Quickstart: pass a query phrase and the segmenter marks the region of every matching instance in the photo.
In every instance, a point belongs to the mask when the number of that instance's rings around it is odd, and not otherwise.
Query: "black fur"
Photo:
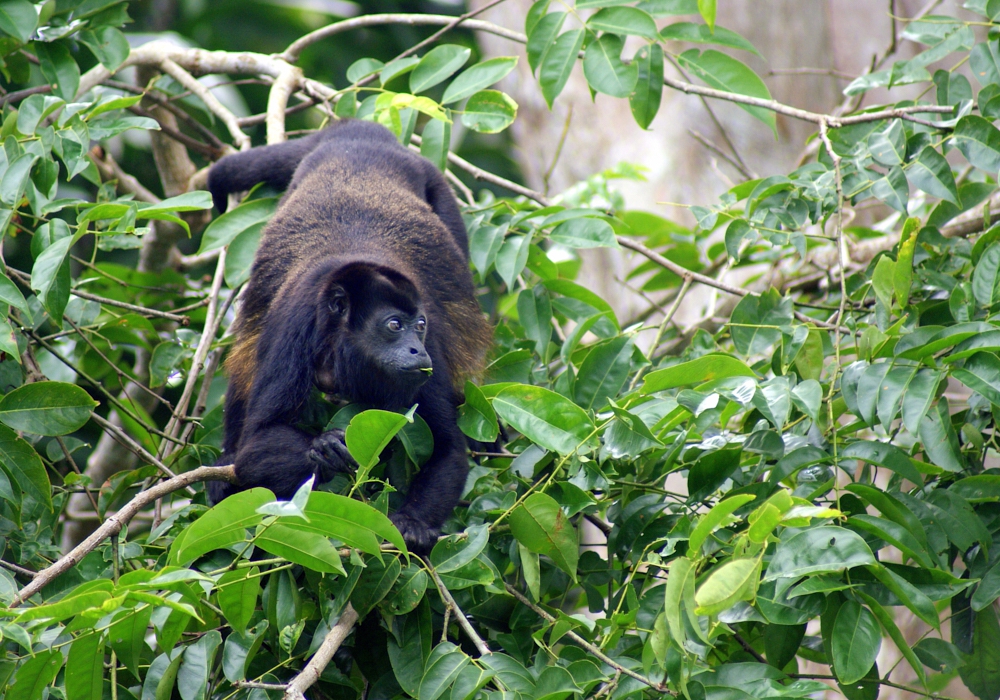
[[[409,486],[404,506],[392,516],[412,550],[427,552],[461,495],[467,472],[466,440],[457,426],[456,382],[475,368],[488,344],[488,329],[476,305],[468,263],[467,236],[453,196],[444,178],[428,161],[405,150],[385,128],[368,122],[346,121],[299,141],[255,149],[222,159],[208,174],[214,202],[223,210],[228,193],[246,189],[261,181],[288,189],[273,220],[267,226],[244,297],[236,330],[237,341],[229,359],[230,385],[226,400],[224,453],[219,463],[235,462],[239,486],[213,481],[209,492],[213,503],[240,489],[263,485],[286,499],[312,474],[321,482],[353,466],[339,430],[313,436],[295,426],[314,384],[343,398],[401,412],[414,403],[434,436],[434,453]],[[381,340],[372,326],[388,308],[411,320],[426,317],[427,333],[400,350]],[[398,367],[410,359],[426,351],[433,375]]]

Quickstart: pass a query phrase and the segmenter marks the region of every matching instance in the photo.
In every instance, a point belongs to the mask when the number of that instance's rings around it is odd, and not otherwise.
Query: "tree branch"
[[[293,678],[286,687],[283,700],[305,700],[304,691],[311,687],[318,679],[331,660],[358,620],[358,614],[348,602],[335,626],[327,634],[319,648],[301,672]]]
[[[488,646],[473,627],[444,584],[435,569],[431,565],[428,569],[441,597],[447,608],[453,611],[459,625],[476,647],[481,656],[493,654]]]
[[[107,538],[118,534],[141,509],[155,500],[195,483],[205,481],[226,481],[230,483],[236,483],[235,471],[232,465],[216,467],[203,466],[164,481],[138,494],[72,550],[35,576],[31,582],[19,591],[9,607],[16,608],[54,579],[76,565]]]

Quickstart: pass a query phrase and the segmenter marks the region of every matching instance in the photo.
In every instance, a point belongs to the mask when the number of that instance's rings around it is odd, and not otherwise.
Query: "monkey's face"
[[[323,392],[340,394],[344,398],[390,408],[398,408],[410,403],[418,390],[432,375],[432,361],[426,349],[427,317],[421,306],[404,309],[389,303],[379,302],[374,304],[354,305],[353,314],[338,330],[328,335],[329,351],[318,361],[315,373],[316,384]]]

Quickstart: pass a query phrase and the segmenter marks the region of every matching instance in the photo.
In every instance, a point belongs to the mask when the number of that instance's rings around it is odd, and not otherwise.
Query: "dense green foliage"
[[[993,227],[1000,148],[1000,37],[995,0],[966,1],[977,21],[929,15],[907,25],[901,38],[922,48],[914,57],[856,79],[846,93],[923,84],[922,98],[844,116],[796,114],[817,124],[815,156],[793,172],[740,183],[711,207],[694,207],[695,229],[626,207],[612,181],[635,173],[627,166],[604,172],[550,200],[498,178],[463,205],[483,307],[496,325],[495,349],[482,379],[466,384],[460,428],[481,446],[507,433],[507,445],[475,452],[463,502],[427,561],[410,556],[387,516],[407,478],[431,453],[429,429],[416,417],[314,400],[309,423],[343,428],[359,472],[304,489],[289,503],[257,488],[207,508],[201,481],[143,501],[141,518],[127,506],[165,478],[213,463],[219,455],[225,353],[232,307],[278,193],[259,190],[205,227],[211,198],[197,189],[158,199],[114,169],[93,142],[116,142],[127,169],[159,192],[153,161],[137,134],[158,130],[204,159],[219,156],[231,134],[221,111],[149,62],[150,82],[132,88],[105,77],[129,60],[126,5],[116,0],[1,0],[0,222],[6,262],[0,293],[0,694],[9,699],[276,697],[352,610],[362,617],[309,694],[313,697],[513,698],[650,697],[666,692],[697,700],[809,697],[835,683],[849,700],[871,700],[898,680],[875,662],[883,643],[896,646],[920,693],[934,697],[957,676],[980,700],[1000,699],[1000,444],[1000,225]],[[550,106],[579,62],[593,92],[629,101],[638,129],[653,123],[665,85],[734,101],[774,130],[776,111],[791,114],[737,56],[758,49],[716,22],[713,0],[577,0],[574,9],[540,0],[525,18],[527,60]],[[466,161],[449,158],[454,123],[465,125],[472,153],[516,120],[517,104],[495,86],[517,66],[515,56],[480,60],[468,34],[447,34],[409,56],[371,55],[371,42],[338,43],[338,68],[322,76],[312,47],[298,65],[328,87],[301,116],[305,127],[348,116],[380,121],[438,165],[470,179]],[[622,246],[646,255],[630,282],[674,307],[630,323],[578,279],[580,249]],[[681,299],[708,284],[742,297],[724,324],[679,329],[670,318]],[[126,524],[60,560],[72,494],[86,493],[95,519]],[[139,458],[101,485],[80,471],[107,430]],[[753,293],[714,281],[720,264],[782,268],[793,284]],[[138,253],[170,229],[193,258],[139,264]],[[888,217],[871,228],[843,228],[847,210],[874,198]],[[898,624],[910,612],[926,632],[911,646]],[[244,85],[247,102],[263,110],[267,87]],[[664,75],[673,63],[714,92]],[[284,22],[272,33],[291,42],[306,32]],[[408,50],[430,31],[380,43]],[[799,674],[802,659],[829,667],[828,674]],[[643,47],[623,58],[625,37],[639,37]],[[191,36],[214,36],[188,16]],[[182,121],[163,121],[167,102]]]

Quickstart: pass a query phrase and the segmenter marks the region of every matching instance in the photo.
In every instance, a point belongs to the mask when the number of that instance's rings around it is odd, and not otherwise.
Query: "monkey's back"
[[[377,263],[406,275],[416,286],[428,308],[430,327],[441,339],[446,362],[456,378],[478,372],[491,334],[477,303],[468,261],[463,228],[461,238],[439,218],[427,201],[429,162],[402,148],[386,130],[377,127],[378,133],[361,132],[361,139],[346,129],[320,144],[300,163],[275,215],[265,228],[239,314],[236,344],[227,363],[237,389],[248,390],[254,372],[256,340],[268,308],[310,268],[331,257]]]

